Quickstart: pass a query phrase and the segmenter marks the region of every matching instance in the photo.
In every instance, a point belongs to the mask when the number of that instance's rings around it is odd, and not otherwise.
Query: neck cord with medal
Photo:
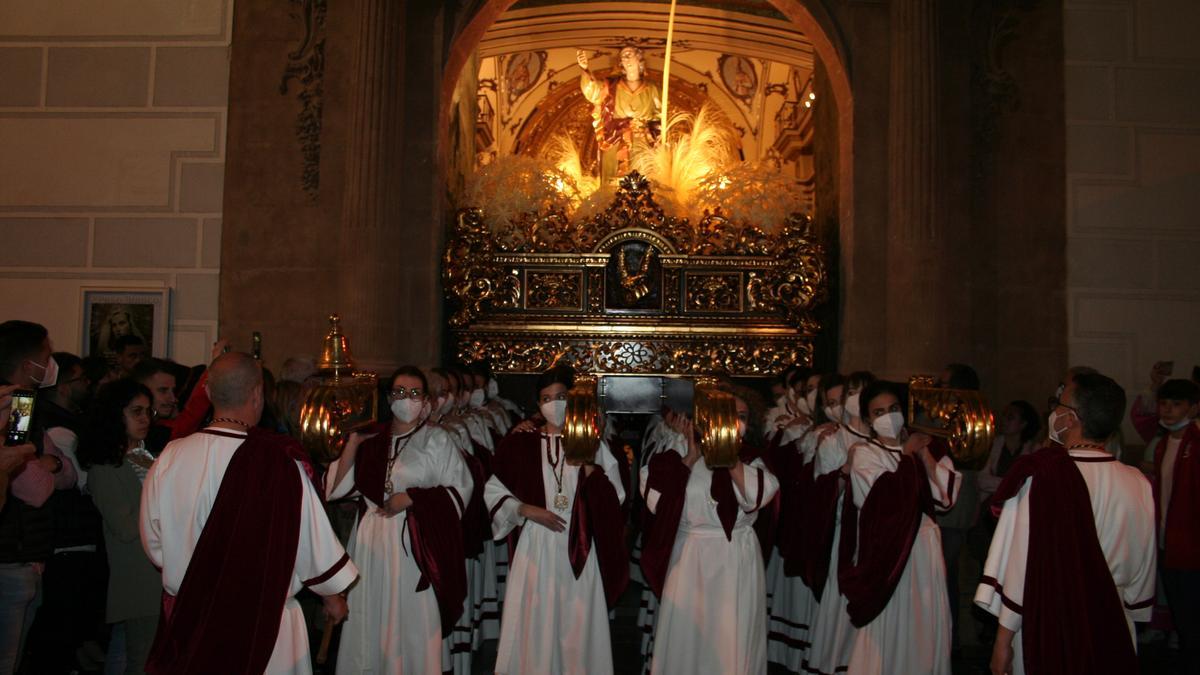
[[[386,477],[384,487],[384,494],[385,500],[392,496],[394,487],[391,476],[395,462],[411,440],[424,425],[424,421],[407,434],[397,436],[394,441],[393,446],[393,451],[390,455],[387,463],[386,472]]]
[[[1067,449],[1068,452],[1072,450],[1090,449],[1103,452],[1107,452],[1107,450],[1104,446],[1094,443],[1084,442],[1071,445]]]
[[[559,511],[566,511],[569,501],[563,490],[563,484],[566,462],[561,445],[561,434],[553,437],[545,436],[547,461],[551,464],[552,474],[556,483],[556,493],[553,504],[554,508]],[[551,457],[551,448],[552,444],[557,451],[555,459]]]

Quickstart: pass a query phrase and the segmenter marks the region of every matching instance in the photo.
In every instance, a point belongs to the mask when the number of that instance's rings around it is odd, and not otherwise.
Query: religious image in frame
[[[724,54],[718,58],[718,67],[722,81],[728,91],[736,98],[746,105],[750,105],[758,86],[758,76],[753,62],[748,58],[741,56]]]
[[[505,83],[508,93],[508,100],[510,104],[518,99],[533,87],[540,79],[543,71],[547,54],[543,51],[532,51],[528,52],[522,52],[509,56],[505,65]]]
[[[134,335],[141,338],[146,344],[147,352],[156,357],[166,357],[169,317],[169,289],[139,289],[83,288],[82,293],[82,341],[81,354],[85,356],[93,354],[116,358],[115,346],[118,339],[126,335]]]

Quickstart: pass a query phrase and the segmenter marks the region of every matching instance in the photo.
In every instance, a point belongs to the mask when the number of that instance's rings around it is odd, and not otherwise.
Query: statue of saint
[[[661,132],[660,126],[661,94],[658,86],[643,79],[645,64],[643,53],[637,46],[625,46],[620,52],[621,76],[605,79],[596,78],[588,70],[588,58],[585,51],[577,49],[577,62],[583,71],[580,83],[583,94],[593,106],[593,125],[600,152],[600,184],[607,184],[615,178],[626,174],[631,170],[630,158],[655,146]]]

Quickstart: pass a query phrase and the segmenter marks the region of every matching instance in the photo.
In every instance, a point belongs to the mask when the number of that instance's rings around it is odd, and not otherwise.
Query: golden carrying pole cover
[[[338,459],[351,432],[370,426],[377,420],[378,403],[377,376],[373,373],[354,373],[347,337],[341,331],[339,315],[334,314],[329,317],[330,330],[325,338],[321,357],[318,363],[320,382],[305,393],[300,412],[301,442],[314,461],[325,463]]]
[[[935,386],[933,377],[922,375],[909,378],[908,429],[945,439],[950,449],[950,454],[959,466],[969,469],[979,469],[986,463],[994,437],[994,421],[992,411],[979,391],[941,388]]]
[[[570,464],[575,465],[594,463],[600,440],[599,416],[600,414],[597,395],[597,379],[593,376],[581,376],[576,378],[573,387],[568,391],[566,416],[562,430],[565,460]]]
[[[739,457],[739,443],[736,402],[733,395],[718,388],[716,382],[707,378],[701,378],[696,385],[694,399],[694,410],[695,428],[701,444],[701,451],[708,468],[730,468],[736,465]]]

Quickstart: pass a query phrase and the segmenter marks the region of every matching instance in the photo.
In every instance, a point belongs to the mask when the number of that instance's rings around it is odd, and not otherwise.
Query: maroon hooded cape
[[[1022,639],[1025,669],[1030,674],[1137,673],[1140,665],[1128,631],[1120,597],[1100,546],[1087,485],[1074,462],[1079,461],[1116,461],[1112,458],[1072,458],[1062,446],[1052,446],[1022,457],[1007,472],[991,503],[994,511],[1002,508],[1004,502],[1017,495],[1027,479],[1032,479],[1029,492],[1029,533],[1023,606],[1017,606],[1005,597],[1005,604],[1022,614]],[[984,577],[982,581],[996,588],[1003,595],[1003,589],[995,578]]]
[[[463,531],[459,513],[467,514],[466,507],[456,489],[444,487],[410,488],[405,491],[413,502],[407,511],[406,523],[414,561],[422,575],[415,590],[422,591],[432,586],[439,608],[442,625],[442,635],[449,635],[462,612],[467,590]],[[391,450],[391,432],[386,423],[369,430],[377,434],[361,444],[355,462],[354,473],[355,487],[364,497],[381,506],[385,503],[384,489],[386,480],[388,454]]]
[[[857,540],[857,558],[852,558],[854,547],[839,559],[839,584],[841,593],[847,598],[847,608],[853,625],[860,628],[870,623],[887,605],[907,564],[923,515],[933,515],[933,502],[925,470],[919,461],[910,456],[900,455],[897,470],[883,474],[874,483],[861,509],[855,509],[851,495],[845,495],[843,515],[843,542]],[[839,555],[847,552],[847,546],[839,549]]]
[[[145,670],[152,674],[263,673],[274,649],[293,573],[299,538],[303,485],[295,463],[295,455],[304,453],[295,439],[253,427],[230,461],[176,597],[165,596],[164,609]],[[210,430],[202,433],[238,438],[242,436]]]
[[[568,530],[568,551],[573,573],[577,579],[593,547],[597,555],[597,562],[609,607],[613,605],[628,584],[628,553],[624,538],[624,517],[616,492],[601,467],[595,466],[590,476],[579,478]],[[543,484],[541,458],[543,434],[534,432],[514,431],[507,435],[498,447],[493,460],[494,474],[519,502],[545,509],[545,488]],[[518,527],[508,537],[510,562],[515,551],[521,531]],[[506,496],[493,506],[489,515],[493,519],[498,509],[510,498]]]

